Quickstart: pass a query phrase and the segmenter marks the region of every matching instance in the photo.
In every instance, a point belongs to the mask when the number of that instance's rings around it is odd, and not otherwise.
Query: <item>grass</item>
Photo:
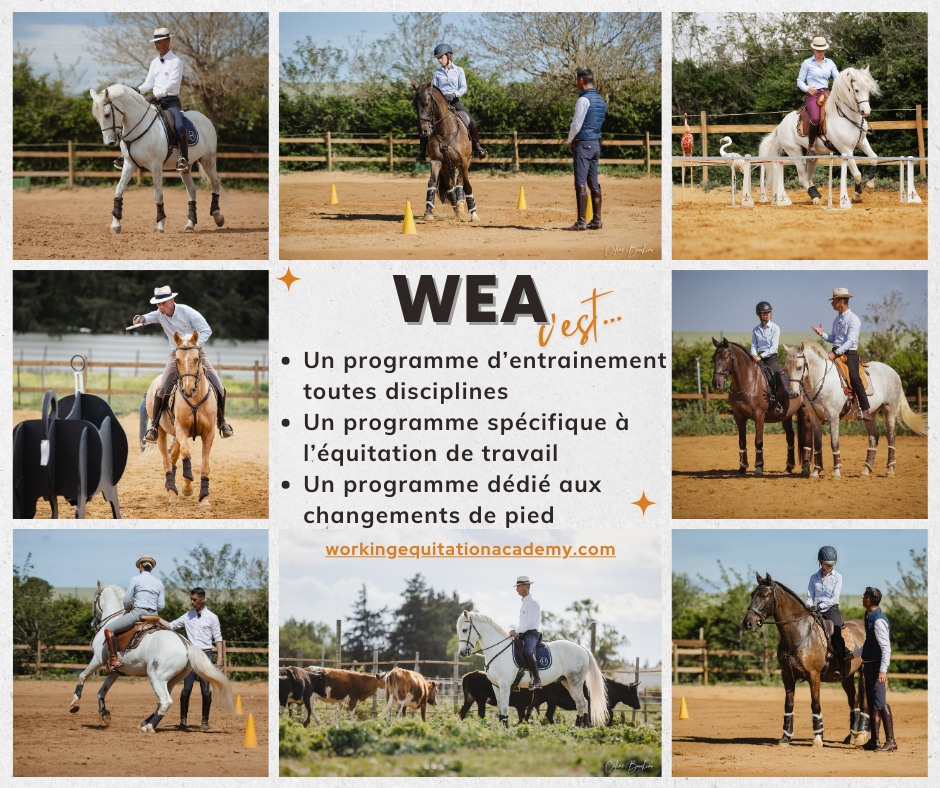
[[[461,722],[451,710],[429,710],[428,720],[425,725],[418,716],[402,719],[368,719],[351,722],[338,716],[334,725],[311,725],[306,729],[282,713],[279,728],[281,776],[413,776],[626,776],[661,776],[661,727],[649,725],[636,728],[626,725],[586,729],[574,727],[569,719],[553,726],[538,723],[502,726],[492,714],[482,721],[473,714]],[[317,714],[324,717],[322,705]]]

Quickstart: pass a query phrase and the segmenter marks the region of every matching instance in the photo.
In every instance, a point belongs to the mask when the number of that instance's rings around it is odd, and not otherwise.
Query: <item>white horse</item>
[[[829,422],[834,469],[833,478],[840,478],[842,466],[839,449],[839,420],[856,420],[851,408],[841,417],[849,399],[843,390],[839,373],[825,350],[816,341],[806,340],[793,347],[784,346],[787,353],[786,369],[791,381],[791,398],[803,394],[805,407],[812,419]],[[862,477],[868,477],[873,472],[878,440],[876,413],[882,411],[885,419],[888,448],[887,476],[893,476],[895,472],[895,431],[897,421],[922,437],[927,434],[927,416],[915,413],[908,404],[900,377],[894,369],[880,362],[870,362],[867,367],[873,392],[869,397],[871,419],[865,422],[868,433],[869,446],[866,459],[861,471]],[[811,475],[818,478],[818,469],[814,469]]]
[[[826,133],[818,135],[812,151],[807,152],[808,136],[798,134],[798,111],[790,112],[775,130],[763,138],[759,148],[759,157],[766,158],[778,156],[783,150],[789,156],[805,156],[817,152],[826,154],[830,152],[824,142],[829,142],[841,156],[851,156],[857,148],[873,159],[876,155],[867,140],[868,118],[871,111],[870,96],[881,93],[867,66],[865,69],[845,68],[834,81],[826,106]],[[820,194],[812,181],[817,162],[816,158],[794,161],[801,185],[806,189],[814,205],[820,202]],[[855,183],[854,200],[861,200],[862,178],[855,160],[850,158],[847,162]],[[760,203],[768,202],[765,187],[765,167],[762,163],[760,175]],[[874,188],[875,161],[871,161],[867,188]]]
[[[192,669],[201,678],[210,682],[214,696],[219,699],[227,713],[236,714],[233,692],[228,679],[201,651],[170,630],[161,630],[145,636],[138,646],[123,655],[124,665],[119,670],[108,674],[98,692],[98,713],[105,726],[110,723],[111,715],[105,704],[105,697],[109,689],[119,676],[147,676],[158,699],[157,711],[141,722],[140,731],[151,734],[172,705],[171,691]],[[84,683],[89,676],[108,664],[108,650],[104,635],[107,621],[125,612],[123,602],[125,590],[117,585],[102,585],[99,580],[93,605],[94,617],[91,624],[96,633],[92,642],[92,658],[88,666],[81,674],[69,710],[72,714],[78,712]]]
[[[551,667],[540,671],[541,680],[545,686],[561,679],[575,703],[578,724],[590,722],[590,726],[601,726],[606,723],[607,709],[606,685],[602,674],[592,654],[580,644],[562,640],[546,643],[553,657]],[[476,612],[464,611],[458,618],[456,626],[461,656],[469,656],[479,641],[485,661],[485,672],[494,688],[500,720],[507,725],[510,689],[518,671],[512,656],[513,641],[508,632],[488,616]],[[520,686],[528,686],[530,680],[527,669],[520,682]],[[585,682],[590,696],[590,709],[583,692]]]
[[[112,147],[120,146],[124,159],[122,173],[115,191],[111,228],[112,233],[120,233],[124,190],[138,167],[149,171],[152,175],[157,214],[155,232],[162,233],[166,216],[163,207],[163,165],[175,155],[169,143],[157,109],[135,89],[115,83],[98,94],[93,89],[89,91],[93,102],[92,112],[101,129],[104,143]],[[219,208],[220,181],[216,164],[217,133],[211,121],[199,111],[188,111],[184,114],[194,125],[198,133],[198,142],[189,145],[189,160],[191,164],[199,161],[209,179],[212,191],[210,212],[219,228],[225,224]],[[193,231],[197,222],[196,201],[196,189],[191,172],[180,173],[189,195],[188,219],[185,230]]]

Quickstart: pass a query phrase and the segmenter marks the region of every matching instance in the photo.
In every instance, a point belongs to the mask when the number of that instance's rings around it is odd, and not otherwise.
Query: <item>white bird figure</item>
[[[725,136],[720,139],[720,147],[719,152],[721,157],[730,159],[731,169],[731,182],[732,205],[734,205],[736,186],[736,173],[741,172],[743,177],[744,169],[744,161],[740,153],[732,152],[726,152],[726,150],[732,143],[732,138]]]

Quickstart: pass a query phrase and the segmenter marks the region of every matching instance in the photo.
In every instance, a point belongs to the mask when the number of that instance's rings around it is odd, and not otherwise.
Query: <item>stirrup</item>
[[[152,426],[146,431],[144,438],[146,442],[153,443],[157,442],[158,436],[158,432],[157,428]]]
[[[178,160],[176,167],[177,172],[182,173],[186,173],[190,171],[190,165],[187,159],[181,156]]]
[[[223,424],[219,426],[219,431],[222,438],[228,438],[233,437],[234,431],[230,424],[223,422]]]
[[[486,150],[484,150],[477,142],[474,152],[477,157],[481,159],[485,159],[488,158],[488,154]]]
[[[113,167],[119,171],[123,171],[124,161],[123,157],[119,157],[119,158],[113,161]]]

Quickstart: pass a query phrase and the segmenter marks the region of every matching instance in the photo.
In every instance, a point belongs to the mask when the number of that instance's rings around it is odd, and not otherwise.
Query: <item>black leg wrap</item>
[[[209,478],[206,476],[202,476],[201,479],[199,499],[200,503],[204,499],[209,496]]]
[[[214,214],[220,210],[219,203],[219,195],[216,193],[212,193],[211,200],[210,215]]]
[[[175,493],[179,493],[178,492],[175,479],[176,475],[176,470],[175,468],[170,471],[166,473],[165,482],[165,486],[167,490]]]
[[[816,186],[812,185],[808,190],[808,194],[811,198],[816,199],[820,199],[821,195]]]
[[[183,471],[182,473],[183,477],[191,481],[195,480],[194,479],[191,459],[192,458],[188,457],[183,459]]]
[[[862,194],[862,184],[862,182],[855,183],[855,190],[856,194]]]
[[[433,211],[433,209],[435,202],[436,188],[428,188],[426,195],[426,205],[429,210]]]
[[[84,684],[77,684],[74,693],[76,697],[81,698],[82,693]]]
[[[113,201],[113,208],[112,215],[117,219],[121,221],[122,217],[123,197],[115,197]]]
[[[156,205],[157,211],[157,217],[156,221],[158,222],[162,221],[166,219],[166,215],[164,211],[164,206],[161,202]]]
[[[475,197],[471,194],[466,195],[466,196],[467,207],[468,211],[472,213],[476,211]]]
[[[195,225],[197,222],[197,218],[196,201],[189,201],[188,215],[188,219]]]
[[[869,180],[873,180],[876,175],[876,165],[870,165],[868,169],[868,176]]]

